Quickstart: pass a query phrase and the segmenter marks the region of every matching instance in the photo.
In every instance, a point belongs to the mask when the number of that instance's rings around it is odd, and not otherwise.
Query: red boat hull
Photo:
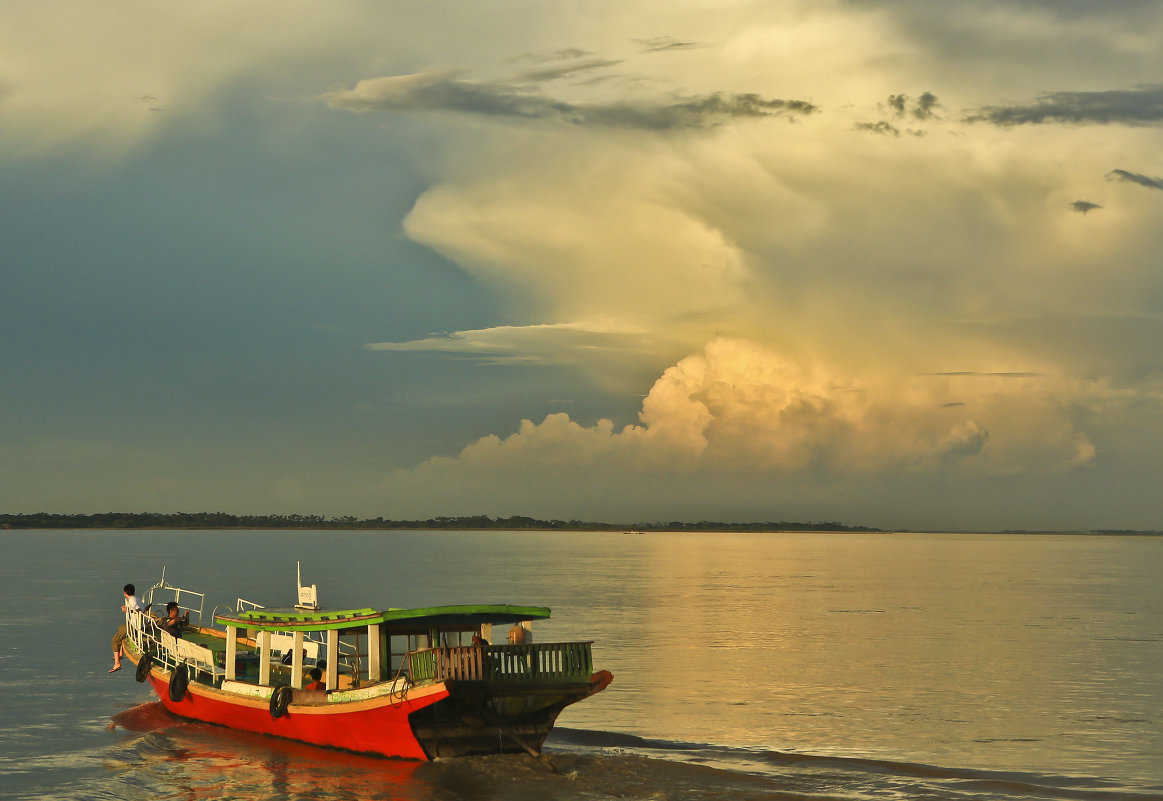
[[[268,699],[243,697],[191,682],[182,700],[174,703],[169,696],[169,673],[155,669],[150,672],[149,681],[165,708],[174,715],[242,730],[281,737],[317,745],[400,758],[427,760],[428,756],[413,734],[409,719],[410,714],[447,698],[449,693],[444,684],[409,689],[405,698],[387,695],[371,699],[338,703],[297,704],[292,702],[282,717],[272,718]]]

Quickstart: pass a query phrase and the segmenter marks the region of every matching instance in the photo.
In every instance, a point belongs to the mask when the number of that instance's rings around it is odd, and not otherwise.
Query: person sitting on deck
[[[311,681],[304,686],[304,690],[325,690],[326,688],[325,684],[322,680],[322,672],[319,667],[312,667],[308,672]]]
[[[108,673],[114,673],[121,668],[121,660],[124,655],[124,642],[127,637],[127,626],[123,623],[118,629],[112,640],[112,647],[114,664]],[[122,613],[133,612],[144,612],[145,608],[135,594],[135,587],[132,583],[124,585],[123,592],[125,601],[121,608]]]
[[[507,637],[509,644],[514,645],[519,645],[526,644],[527,640],[527,630],[518,623],[516,623],[508,630]]]
[[[166,606],[167,617],[162,620],[158,623],[159,627],[176,638],[181,638],[184,627],[189,625],[189,614],[188,610],[184,615],[179,616],[179,607],[176,601],[170,601]]]

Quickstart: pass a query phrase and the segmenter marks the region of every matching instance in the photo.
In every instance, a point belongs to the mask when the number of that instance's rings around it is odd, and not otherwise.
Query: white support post
[[[327,690],[333,690],[338,689],[338,654],[339,634],[337,630],[333,629],[327,631],[327,649],[326,654],[327,670],[325,680]]]
[[[230,626],[226,626],[225,675],[226,679],[232,681],[236,680],[237,640],[238,631],[236,627]]]
[[[292,656],[290,684],[293,689],[303,689],[303,649],[304,635],[302,631],[295,631],[293,635],[293,651]]]
[[[376,682],[382,680],[381,657],[380,627],[379,624],[370,624],[368,627],[368,649],[369,681]]]
[[[265,686],[269,686],[271,678],[271,657],[270,632],[266,630],[260,630],[258,633],[258,639],[260,652],[259,656],[260,664],[259,684]]]

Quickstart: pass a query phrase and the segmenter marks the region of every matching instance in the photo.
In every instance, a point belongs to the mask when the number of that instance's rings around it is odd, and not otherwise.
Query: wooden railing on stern
[[[449,680],[494,681],[525,683],[546,683],[588,681],[592,673],[591,642],[567,642],[520,645],[498,645],[482,648],[473,646],[432,648],[413,652],[408,655],[409,671],[413,683],[434,682]]]

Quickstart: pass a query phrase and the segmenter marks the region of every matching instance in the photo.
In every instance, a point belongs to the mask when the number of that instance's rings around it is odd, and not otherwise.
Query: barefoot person
[[[127,636],[127,626],[123,623],[118,629],[112,640],[113,666],[108,672],[113,673],[122,667],[121,662],[124,652],[124,642]],[[140,613],[146,611],[135,593],[135,588],[133,584],[126,584],[123,589],[124,602],[121,608],[122,613]]]

